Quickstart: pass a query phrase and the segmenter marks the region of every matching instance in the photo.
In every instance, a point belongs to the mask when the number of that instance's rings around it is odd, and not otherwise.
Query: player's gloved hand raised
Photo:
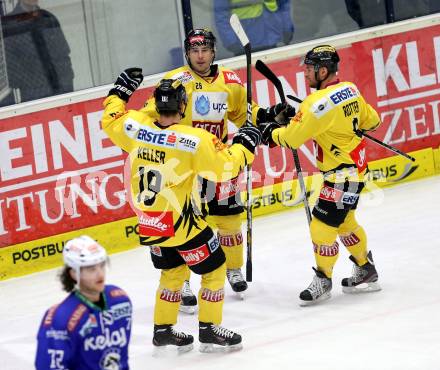
[[[253,153],[254,153],[255,149],[261,142],[261,133],[259,129],[253,126],[245,126],[241,127],[235,135],[232,141],[233,144],[240,144]]]
[[[116,95],[127,103],[133,93],[139,86],[143,80],[142,68],[134,67],[125,70],[118,76],[114,84],[114,87],[110,90],[108,95]]]
[[[263,122],[265,123],[260,123],[258,127],[262,135],[262,142],[265,146],[266,145],[274,146],[274,143],[272,139],[272,131],[282,126],[279,123],[275,122]]]
[[[296,112],[295,108],[286,103],[279,103],[266,109],[266,113],[265,122],[277,122],[282,125],[289,123],[290,119],[295,116]]]

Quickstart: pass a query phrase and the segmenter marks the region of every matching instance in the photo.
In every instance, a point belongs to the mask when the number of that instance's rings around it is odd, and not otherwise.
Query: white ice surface
[[[196,336],[195,350],[179,357],[155,358],[151,357],[152,321],[154,299],[159,273],[153,268],[145,249],[139,248],[112,256],[108,282],[120,285],[129,293],[134,305],[134,324],[130,353],[132,370],[192,369],[251,370],[261,369],[390,370],[439,370],[440,364],[440,177],[436,176],[386,189],[374,196],[368,195],[362,197],[357,219],[366,229],[383,290],[379,292],[360,295],[346,295],[341,292],[340,280],[351,273],[352,265],[344,248],[340,248],[340,256],[334,271],[332,298],[321,305],[310,307],[298,307],[298,293],[309,285],[313,276],[314,261],[304,210],[289,211],[254,219],[254,277],[244,301],[237,300],[227,285],[223,325],[242,334],[244,350],[231,354],[200,354],[197,349],[197,317],[180,315],[177,328]],[[0,370],[24,370],[33,368],[36,331],[45,309],[62,299],[64,295],[55,276],[56,269],[0,283]],[[193,275],[192,280],[193,288],[199,289],[199,277]]]

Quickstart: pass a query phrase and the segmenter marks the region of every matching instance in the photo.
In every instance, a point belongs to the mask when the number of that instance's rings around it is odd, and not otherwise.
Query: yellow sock
[[[314,217],[310,225],[310,231],[314,249],[316,263],[318,269],[325,274],[328,278],[332,277],[333,268],[338,258],[339,252],[339,246],[336,240],[337,236],[337,228],[328,225]]]
[[[159,286],[156,293],[156,298],[154,312],[154,324],[158,325],[169,324],[173,325],[176,324],[177,320],[178,311],[181,299],[181,290],[188,268],[186,265],[182,265],[172,269],[162,270]]]
[[[210,220],[218,229],[218,234],[220,245],[221,245],[226,257],[226,263],[227,269],[238,269],[242,267],[244,262],[243,257],[243,238],[241,230],[241,219],[239,214],[235,215],[221,216],[209,216]]]
[[[222,321],[222,315],[224,299],[224,287],[226,272],[226,265],[223,264],[212,272],[202,275],[201,288],[198,295],[199,303],[199,321],[204,322],[210,322],[219,325]]]
[[[353,210],[348,213],[348,214],[343,224],[339,225],[338,231],[339,237],[341,241],[360,266],[361,266],[368,262],[367,257],[368,250],[367,249],[367,237],[365,231],[362,226],[359,225],[355,217],[355,211]]]

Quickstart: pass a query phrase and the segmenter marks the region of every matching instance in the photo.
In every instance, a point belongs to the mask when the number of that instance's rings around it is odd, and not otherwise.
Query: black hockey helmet
[[[336,50],[333,46],[329,45],[319,45],[308,51],[304,58],[303,64],[314,65],[316,73],[320,67],[326,67],[330,73],[335,73],[338,69],[338,64],[340,60],[339,56]]]
[[[206,45],[212,48],[215,53],[216,49],[216,38],[212,32],[206,28],[201,29],[194,29],[189,32],[184,42],[185,52],[188,53],[189,49],[193,46]]]
[[[180,80],[166,79],[162,79],[156,87],[154,94],[156,109],[159,114],[174,114],[179,113],[183,118],[187,103],[187,96],[185,88],[182,84]]]

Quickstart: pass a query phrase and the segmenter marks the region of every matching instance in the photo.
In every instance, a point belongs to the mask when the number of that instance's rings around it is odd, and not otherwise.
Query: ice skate
[[[154,332],[153,341],[154,349],[153,356],[158,357],[165,356],[169,354],[175,353],[176,350],[178,355],[179,354],[187,352],[193,350],[193,343],[194,339],[192,335],[188,335],[182,332],[176,332],[171,324],[167,324],[165,325],[154,325]]]
[[[179,311],[189,314],[194,314],[197,309],[197,298],[192,291],[190,285],[189,281],[185,280],[184,284],[183,285],[181,296],[181,302],[179,307]]]
[[[233,291],[237,293],[237,294],[240,299],[244,299],[244,291],[247,290],[248,286],[242,274],[241,269],[227,269],[227,277]]]
[[[242,339],[240,335],[228,329],[224,328],[220,326],[209,323],[199,322],[199,338],[200,344],[199,351],[204,353],[221,352],[228,352],[237,351],[242,349]]]
[[[378,283],[378,274],[375,268],[371,252],[370,250],[367,255],[368,262],[362,266],[359,266],[353,256],[348,257],[354,264],[353,269],[352,276],[348,278],[344,278],[341,283],[343,292],[348,294],[370,292],[379,291],[382,289]]]
[[[312,305],[325,300],[329,299],[331,296],[332,280],[326,277],[324,273],[314,268],[313,269],[316,275],[315,275],[312,282],[309,287],[300,293],[300,306],[305,306]]]

